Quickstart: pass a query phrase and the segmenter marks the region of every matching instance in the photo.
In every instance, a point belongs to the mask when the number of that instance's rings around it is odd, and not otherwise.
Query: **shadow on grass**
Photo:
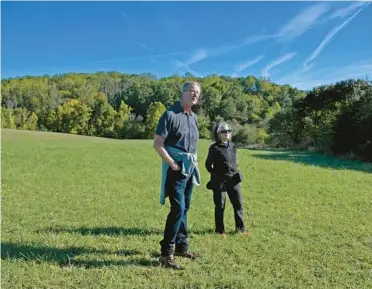
[[[45,233],[43,232],[52,233],[58,233],[56,234],[65,233],[85,235],[97,235],[120,236],[143,236],[158,235],[162,236],[165,231],[158,229],[131,228],[111,227],[98,228],[94,228],[83,227],[77,228],[72,229],[68,228],[48,228],[41,230],[37,230],[36,233]],[[214,229],[207,229],[197,230],[190,228],[188,230],[190,235],[194,234],[195,235],[209,235],[214,234]]]
[[[56,228],[47,228],[43,230],[38,230],[35,232],[40,233],[44,232],[53,233],[66,233],[86,235],[97,235],[120,236],[130,235],[135,236],[143,236],[156,235],[163,234],[163,231],[158,230],[154,229],[132,228],[112,227],[99,227],[91,228],[87,227],[73,228],[74,229],[68,228],[62,228],[58,227]]]
[[[202,230],[189,229],[189,234],[191,235],[195,234],[193,235],[213,235],[215,234],[214,229],[200,229]]]
[[[3,242],[1,244],[1,260],[15,260],[34,261],[37,263],[41,263],[48,262],[57,264],[62,267],[72,266],[88,268],[93,268],[109,266],[140,266],[151,267],[158,266],[158,261],[141,258],[135,258],[120,260],[112,260],[92,259],[88,260],[76,259],[80,255],[115,254],[121,256],[132,257],[141,253],[135,250],[121,250],[115,251],[90,249],[82,247],[57,248],[34,245],[25,245],[13,243]]]
[[[252,154],[252,157],[269,160],[276,160],[289,161],[306,165],[341,170],[352,170],[364,172],[368,173],[372,173],[372,164],[355,161],[345,160],[329,156],[322,155],[317,153],[296,151],[275,151],[265,150],[268,154]]]

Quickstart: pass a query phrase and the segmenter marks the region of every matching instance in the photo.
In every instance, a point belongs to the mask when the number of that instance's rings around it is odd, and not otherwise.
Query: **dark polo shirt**
[[[189,114],[184,112],[184,109],[179,101],[172,106],[162,115],[160,119],[156,130],[156,134],[161,136],[165,138],[164,145],[174,147],[186,152],[191,153],[195,153],[197,150],[197,142],[199,138],[199,134],[196,115],[192,112]]]

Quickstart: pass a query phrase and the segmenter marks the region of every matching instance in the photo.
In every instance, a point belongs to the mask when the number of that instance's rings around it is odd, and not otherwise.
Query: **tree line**
[[[96,73],[72,73],[50,76],[31,76],[3,79],[1,84],[2,98],[2,127],[7,128],[50,131],[93,136],[126,139],[138,139],[153,138],[157,121],[168,106],[173,104],[180,98],[180,88],[183,82],[193,80],[201,82],[202,90],[199,103],[194,109],[197,114],[201,138],[211,138],[211,130],[214,123],[223,120],[228,121],[234,128],[234,140],[240,145],[254,145],[293,148],[310,148],[337,154],[350,154],[370,161],[371,140],[370,133],[372,115],[371,106],[371,82],[364,80],[347,80],[331,85],[318,87],[306,92],[287,85],[278,85],[269,80],[252,76],[237,78],[215,75],[199,78],[189,74],[183,76],[175,75],[158,79],[152,74],[125,74],[114,72],[98,72]]]
[[[329,154],[348,156],[359,159],[372,162],[372,82],[367,80],[359,79],[348,79],[350,80],[341,81],[331,85],[325,85],[314,88],[308,92],[305,97],[297,100],[293,104],[291,110],[279,112],[269,123],[269,133],[271,134],[272,144],[281,147],[290,147],[311,148]]]

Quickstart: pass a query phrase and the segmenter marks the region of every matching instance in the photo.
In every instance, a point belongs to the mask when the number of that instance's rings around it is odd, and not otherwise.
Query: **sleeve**
[[[209,150],[208,155],[205,162],[205,166],[208,172],[211,173],[213,170],[213,166],[215,157],[215,153],[213,147],[210,147]]]
[[[167,137],[170,131],[171,120],[170,118],[169,111],[165,111],[161,117],[160,117],[156,130],[156,134],[165,138]]]

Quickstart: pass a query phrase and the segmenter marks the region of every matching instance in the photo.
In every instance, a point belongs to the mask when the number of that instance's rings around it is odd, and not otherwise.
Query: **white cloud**
[[[218,56],[232,51],[245,46],[244,44],[241,44],[237,45],[226,45],[218,47],[208,49],[204,48],[201,48],[191,53],[191,54],[185,62],[187,65],[191,65],[199,62],[211,57],[216,57]]]
[[[198,77],[202,77],[204,76],[200,73],[190,68],[190,66],[186,63],[179,61],[175,60],[177,61],[174,62],[179,71],[183,73],[189,72],[195,76]]]
[[[316,4],[309,7],[303,10],[288,22],[282,26],[277,35],[279,38],[279,40],[289,40],[300,36],[312,27],[317,22],[320,17],[330,9],[329,3],[322,3],[320,4]]]
[[[261,55],[252,60],[247,61],[243,63],[238,64],[237,68],[236,66],[236,71],[239,72],[240,72],[253,65],[257,63],[263,59],[264,57],[265,56]]]
[[[303,10],[288,22],[275,34],[262,34],[246,37],[241,43],[224,45],[212,48],[201,48],[193,52],[185,62],[186,64],[191,65],[212,57],[216,57],[229,52],[269,39],[278,39],[279,41],[283,41],[296,38],[304,33],[308,30],[315,24],[319,17],[329,10],[329,5],[327,3],[313,5]]]
[[[278,39],[279,42],[283,42],[285,41],[292,40],[302,35],[307,31],[317,24],[322,15],[329,11],[330,7],[329,3],[319,3],[311,6],[301,11],[297,14],[279,29],[279,31],[274,34],[264,34],[253,36],[247,38],[242,46],[245,46],[251,44],[269,39]]]
[[[274,61],[270,63],[264,67],[261,73],[261,75],[265,77],[269,77],[270,75],[269,71],[273,68],[287,61],[288,61],[293,58],[296,54],[297,53],[289,53],[280,57]]]
[[[185,63],[188,65],[192,65],[193,64],[201,61],[205,59],[209,56],[208,51],[205,49],[199,49],[193,53]]]
[[[327,13],[331,8],[329,3],[317,3],[301,11],[280,28],[276,34],[261,34],[248,37],[244,39],[241,43],[224,45],[212,48],[201,48],[193,51],[185,61],[179,61],[179,63],[183,63],[183,67],[188,69],[190,71],[192,65],[212,57],[216,57],[253,44],[259,42],[270,39],[276,39],[281,42],[292,40],[302,35],[309,30],[315,25],[320,22],[321,17]],[[334,17],[340,17],[349,13],[354,9],[362,5],[358,2],[349,6],[349,7],[338,10],[333,13]],[[328,42],[346,23],[336,31],[332,31],[326,37],[323,44],[321,43],[317,49],[313,54],[316,57]],[[270,69],[279,64],[292,58],[295,54],[288,54],[283,57],[288,57],[290,58],[277,59],[283,62],[277,63],[272,63],[276,65],[271,67],[267,66],[263,71],[264,75],[268,74]],[[310,67],[307,62],[303,69],[307,71]],[[325,19],[328,21],[329,17]]]
[[[184,73],[189,72],[193,74],[194,76],[201,77],[202,75],[198,72],[194,70],[190,67],[191,65],[199,62],[209,57],[209,53],[206,49],[202,48],[204,49],[199,49],[195,51],[188,57],[186,61],[175,60],[174,63],[180,72]]]
[[[329,18],[331,19],[338,18],[343,18],[347,16],[360,7],[366,5],[366,2],[362,1],[358,1],[360,2],[354,2],[350,5],[344,8],[342,8],[332,13]]]
[[[243,62],[238,63],[235,68],[235,73],[231,76],[234,77],[238,76],[238,73],[257,63],[263,59],[264,57],[264,55],[260,55],[253,59]]]
[[[361,62],[341,67],[335,67],[318,70],[314,70],[310,73],[311,72],[300,72],[296,71],[277,80],[274,81],[281,84],[289,84],[304,90],[309,89],[316,86],[333,83],[344,80],[354,78],[363,78],[367,77],[372,78],[372,59],[368,60],[362,61]]]
[[[368,3],[368,4],[364,6],[355,13],[345,21],[341,24],[329,31],[327,35],[313,52],[310,56],[311,57],[307,58],[303,64],[303,70],[308,70],[308,66],[309,62],[315,59],[320,53],[332,38],[343,28],[355,17],[368,6],[371,2]]]

